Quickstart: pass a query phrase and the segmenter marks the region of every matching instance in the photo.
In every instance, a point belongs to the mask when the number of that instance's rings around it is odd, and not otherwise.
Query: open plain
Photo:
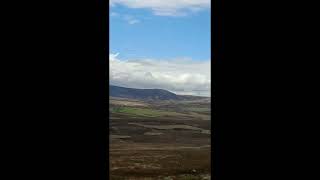
[[[110,162],[110,179],[118,179],[210,179],[211,159],[211,120],[210,101],[207,99],[160,101],[150,101],[136,100],[121,98],[111,98],[110,105],[110,119],[109,123],[110,131],[110,148],[109,152]]]

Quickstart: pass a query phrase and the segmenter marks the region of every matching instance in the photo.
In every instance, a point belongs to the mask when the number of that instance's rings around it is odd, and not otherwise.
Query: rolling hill
[[[175,94],[166,90],[160,89],[142,89],[128,88],[110,85],[110,94],[108,94],[112,97],[128,98],[133,99],[152,100],[177,100],[179,99],[178,95]]]
[[[109,96],[111,97],[124,98],[132,99],[147,100],[202,100],[209,99],[207,100],[211,99],[207,97],[179,95],[163,89],[143,89],[129,88],[111,85],[109,87]]]

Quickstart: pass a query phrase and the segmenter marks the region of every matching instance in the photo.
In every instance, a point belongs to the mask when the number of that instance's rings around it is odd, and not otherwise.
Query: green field
[[[111,109],[112,114],[113,113],[122,113],[133,116],[137,116],[152,117],[170,116],[178,116],[185,115],[180,113],[175,112],[165,111],[152,109],[148,108],[144,108],[128,107],[115,107]]]
[[[187,110],[195,112],[210,112],[210,108],[208,107],[190,107],[185,109],[187,109]]]

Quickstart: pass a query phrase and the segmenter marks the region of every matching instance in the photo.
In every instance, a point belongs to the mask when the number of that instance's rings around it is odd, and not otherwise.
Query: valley
[[[110,97],[109,108],[110,113],[109,130],[110,135],[109,138],[110,175],[111,179],[210,179],[211,159],[211,114],[210,99],[201,97],[180,97],[172,99],[161,96],[163,100],[155,99],[150,95],[145,99],[133,98],[125,97],[122,93],[121,97]],[[162,90],[161,93],[167,93]]]

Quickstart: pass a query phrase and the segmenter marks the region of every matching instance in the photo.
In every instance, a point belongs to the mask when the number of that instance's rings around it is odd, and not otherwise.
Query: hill
[[[177,100],[179,99],[178,95],[175,94],[166,90],[160,89],[142,89],[128,88],[110,85],[110,94],[108,94],[112,97],[116,97],[133,99],[152,100]]]
[[[178,95],[167,90],[161,89],[140,89],[123,87],[111,85],[109,87],[109,96],[111,97],[124,98],[132,99],[147,100],[208,100],[211,99],[207,97],[193,96]]]

